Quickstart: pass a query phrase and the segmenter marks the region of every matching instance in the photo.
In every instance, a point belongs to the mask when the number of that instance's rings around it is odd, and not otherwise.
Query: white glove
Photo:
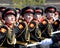
[[[51,38],[47,38],[43,40],[38,44],[40,44],[44,46],[46,46],[52,44],[53,42]]]

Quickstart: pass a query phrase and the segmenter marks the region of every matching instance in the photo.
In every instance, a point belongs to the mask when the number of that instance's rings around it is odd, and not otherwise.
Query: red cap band
[[[53,8],[49,8],[51,9],[47,9],[50,10],[55,11],[55,9]]]
[[[11,10],[9,11],[8,11],[4,14],[8,14],[11,13],[15,14],[15,12]]]
[[[35,12],[31,9],[28,9],[24,12]]]
[[[42,12],[42,10],[35,10],[35,12]]]

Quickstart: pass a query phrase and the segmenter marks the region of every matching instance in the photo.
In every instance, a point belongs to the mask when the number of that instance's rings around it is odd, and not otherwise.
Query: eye
[[[5,28],[1,28],[0,31],[0,32],[5,33],[7,30]]]

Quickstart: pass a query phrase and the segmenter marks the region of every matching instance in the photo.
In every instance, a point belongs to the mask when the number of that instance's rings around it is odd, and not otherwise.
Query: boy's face
[[[33,14],[31,13],[25,13],[24,15],[24,19],[28,21],[29,23],[33,18]]]
[[[55,15],[56,14],[48,12],[47,15],[51,17]]]
[[[47,18],[52,18],[53,19],[55,15],[55,13],[51,13],[49,12],[45,15],[47,15]]]
[[[15,16],[13,15],[7,15],[5,18],[5,22],[11,24],[13,24],[15,21]]]

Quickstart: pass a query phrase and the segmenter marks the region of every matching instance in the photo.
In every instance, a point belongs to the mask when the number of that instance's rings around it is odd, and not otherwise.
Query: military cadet
[[[59,25],[60,27],[59,23],[60,25],[59,20],[59,11],[57,11],[55,12],[54,21],[52,25],[53,27],[53,31],[55,31],[59,30]]]
[[[57,26],[59,26],[58,24],[56,27],[55,24],[56,24],[55,21],[55,17],[56,7],[52,6],[50,6],[46,8],[45,11],[46,15],[50,28],[51,32],[55,31],[57,28]],[[57,22],[59,22],[58,20]],[[54,45],[53,44],[53,46],[54,46]]]
[[[57,31],[59,28],[59,11],[57,11],[55,12],[54,21],[52,25],[53,27],[53,31]]]
[[[56,14],[57,10],[56,7],[50,6],[51,7],[47,7],[45,11],[49,24],[51,24],[51,32],[56,31],[58,30],[59,24],[58,16],[56,15],[57,13]]]
[[[48,30],[48,22],[46,18],[43,14],[44,12],[43,13],[43,8],[36,7],[35,12],[36,19],[39,21],[39,24],[38,24],[40,32],[41,32],[41,39],[48,38],[49,37]]]
[[[60,35],[58,32],[58,30],[56,32],[57,32],[57,34],[56,33],[55,34],[53,34],[53,36],[51,38],[48,38],[41,41],[41,45],[44,46],[44,48],[47,47],[48,45],[51,45],[50,48],[59,48],[59,44],[58,43],[60,41],[60,39],[58,39],[60,37],[59,35]],[[59,16],[59,14],[58,11],[53,12],[55,13],[55,16],[54,17],[57,17],[54,20],[56,20],[57,22],[60,22],[58,21],[58,16]],[[54,24],[54,28],[56,28]],[[46,10],[47,12],[50,12]],[[58,26],[58,25],[57,25]],[[56,30],[56,29],[55,30]]]
[[[43,8],[39,7],[36,7],[35,10],[35,14],[34,15],[36,16],[34,16],[36,20],[35,21],[37,20],[39,22],[35,22],[38,23],[38,28],[40,32],[39,34],[40,36],[41,41],[42,40],[46,38],[50,37],[48,33],[48,26],[47,28],[48,24],[48,20],[47,22],[46,18],[43,13],[44,13]],[[42,46],[42,48],[43,48],[43,47]]]
[[[34,12],[33,7],[27,6],[28,7],[24,7],[21,11],[21,14],[23,18],[25,24],[28,24],[32,21]]]
[[[51,23],[53,22],[56,10],[56,7],[52,6],[50,6],[45,9],[46,16],[50,24]]]
[[[60,30],[60,23],[59,19],[60,15],[60,12],[58,10],[55,12],[54,21],[53,26],[54,30],[52,31],[56,31]]]
[[[55,19],[55,14],[56,10],[57,10],[55,6],[50,6],[46,8],[45,11],[46,15],[50,28],[51,32],[53,32],[53,30],[54,30],[52,25]]]
[[[4,11],[6,8],[7,7],[0,7],[0,25],[4,23],[1,23],[5,21],[2,20],[2,15]]]
[[[24,14],[23,14],[24,18],[29,25],[30,22],[34,22],[34,8],[29,6],[24,8],[23,10],[24,10]],[[32,34],[33,36],[30,37],[33,37],[33,39],[35,38],[35,40],[38,40],[34,37],[35,35],[33,35],[33,31],[32,31]],[[36,32],[34,31],[34,32]],[[35,23],[34,23],[35,24]],[[35,33],[34,33],[35,34]]]
[[[15,9],[11,8],[7,8],[4,12],[2,16],[2,18],[5,22],[4,26],[7,27],[8,31],[6,35],[7,37],[6,41],[4,42],[3,46],[5,46],[9,48],[9,47],[12,48],[12,45],[16,44],[15,33],[14,28],[14,24],[16,19],[17,13]]]
[[[29,23],[33,18],[33,12],[34,12],[32,7],[24,7],[22,10],[21,14],[23,18],[25,24],[26,22],[26,24]]]

